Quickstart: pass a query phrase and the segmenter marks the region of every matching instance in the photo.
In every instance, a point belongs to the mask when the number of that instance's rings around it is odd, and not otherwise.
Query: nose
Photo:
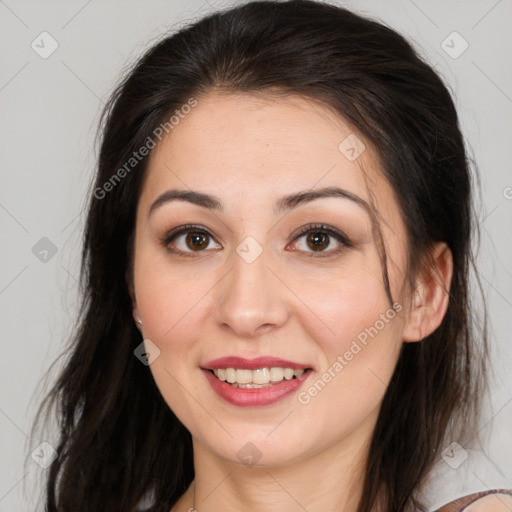
[[[230,330],[238,337],[252,338],[283,326],[289,317],[289,303],[286,298],[287,288],[276,272],[267,265],[268,260],[265,249],[254,261],[249,262],[234,251],[232,259],[233,264],[231,270],[215,289],[215,304],[214,317],[216,322],[224,329]]]

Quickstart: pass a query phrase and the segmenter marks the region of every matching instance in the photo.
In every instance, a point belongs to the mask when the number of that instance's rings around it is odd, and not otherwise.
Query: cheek
[[[318,339],[321,331],[322,344],[329,352],[340,350],[368,326],[373,325],[381,313],[385,313],[390,306],[380,275],[375,269],[371,271],[363,266],[353,266],[340,269],[336,274],[332,272],[323,276],[316,275],[311,281],[302,282],[300,286],[294,286],[294,291],[302,298],[314,315],[317,321],[311,323],[311,339]]]
[[[168,254],[160,247],[155,246],[151,241],[144,239],[136,248],[136,253],[134,271],[134,280],[138,309],[144,324],[144,335],[159,345],[177,338],[187,340],[181,335],[183,331],[187,332],[187,328],[202,299],[208,290],[206,279],[197,279],[197,269],[201,264],[191,262],[187,263],[174,264]],[[142,239],[146,233],[142,233]]]
[[[317,377],[333,383],[327,385],[328,390],[323,397],[327,402],[342,404],[355,410],[377,402],[382,396],[394,370],[402,343],[401,338],[403,323],[402,304],[397,301],[394,309],[390,303],[385,291],[381,276],[378,271],[369,272],[366,268],[360,267],[339,274],[336,279],[318,280],[315,286],[311,283],[300,291],[302,297],[307,297],[307,304],[315,315],[309,315],[310,321],[302,323],[302,327],[319,350],[322,367]],[[361,402],[361,396],[367,397]]]
[[[355,273],[350,279],[342,280],[336,285],[330,283],[327,289],[331,300],[327,300],[318,292],[309,296],[316,302],[322,321],[329,325],[330,330],[324,328],[320,334],[312,328],[308,332],[320,353],[321,367],[308,384],[296,397],[300,405],[297,411],[297,424],[309,426],[310,432],[320,428],[326,438],[348,435],[368,418],[372,418],[376,413],[392,377],[400,351],[402,318],[399,312],[392,308],[383,288],[381,280]]]
[[[135,286],[139,311],[143,322],[143,337],[151,340],[160,350],[159,357],[150,364],[150,370],[164,400],[190,431],[194,429],[193,419],[201,413],[190,396],[199,396],[200,391],[197,387],[197,382],[202,379],[201,370],[197,367],[200,356],[198,341],[201,337],[199,330],[209,318],[203,313],[205,295],[210,287],[204,280],[197,280],[186,272],[177,272],[168,263],[161,265],[156,258],[152,260],[141,258],[135,268]]]

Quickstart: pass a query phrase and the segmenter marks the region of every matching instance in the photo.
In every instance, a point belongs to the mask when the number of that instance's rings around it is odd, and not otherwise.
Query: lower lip
[[[244,407],[269,405],[281,400],[298,389],[309,376],[312,372],[312,370],[305,371],[300,377],[287,380],[285,379],[278,384],[262,388],[243,388],[235,387],[217,378],[208,370],[202,369],[202,370],[213,389],[221,398],[234,405]]]

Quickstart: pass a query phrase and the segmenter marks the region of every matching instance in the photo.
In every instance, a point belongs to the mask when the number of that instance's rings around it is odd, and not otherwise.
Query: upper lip
[[[212,360],[203,365],[202,368],[213,370],[222,368],[248,369],[253,370],[266,367],[279,367],[297,369],[309,369],[311,366],[278,358],[266,356],[254,359],[250,359],[234,356],[228,356]]]

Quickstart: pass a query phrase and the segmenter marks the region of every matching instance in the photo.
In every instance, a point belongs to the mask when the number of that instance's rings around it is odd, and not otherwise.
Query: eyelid
[[[209,231],[209,230],[199,225],[185,224],[186,225],[181,225],[165,233],[162,239],[162,243],[166,245],[176,237],[182,234],[186,233],[190,231],[195,231],[207,233],[211,238],[216,239]]]
[[[305,253],[306,257],[315,258],[324,258],[335,257],[348,248],[354,248],[355,244],[351,240],[345,233],[338,229],[328,225],[320,223],[313,223],[303,226],[295,231],[292,237],[292,242],[294,242],[298,239],[310,233],[320,232],[324,233],[333,238],[339,243],[341,244],[341,247],[325,251],[299,251]]]
[[[163,237],[160,240],[161,245],[167,250],[173,254],[176,254],[180,256],[193,257],[207,251],[183,251],[179,249],[171,249],[168,247],[170,243],[178,237],[189,232],[193,231],[203,233],[205,234],[213,240],[217,239],[211,234],[209,230],[199,225],[185,224],[186,225],[181,225],[165,233]]]
[[[353,247],[353,243],[350,239],[345,233],[338,229],[330,226],[326,224],[318,223],[311,223],[313,224],[308,224],[299,228],[293,233],[291,237],[293,241],[307,233],[317,231],[326,233],[338,239],[339,238],[344,244],[348,246]]]

